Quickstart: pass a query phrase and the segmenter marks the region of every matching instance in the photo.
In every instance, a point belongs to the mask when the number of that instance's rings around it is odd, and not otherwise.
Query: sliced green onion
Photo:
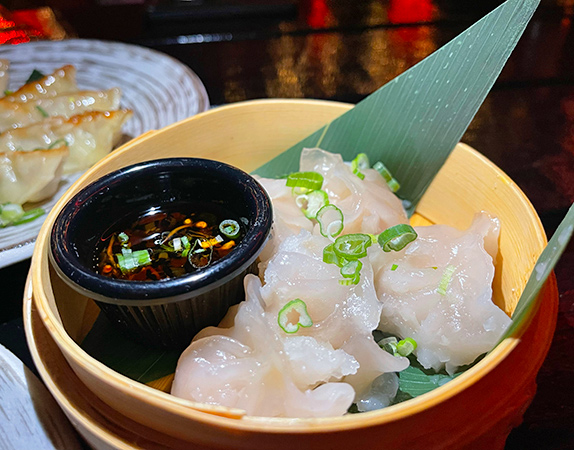
[[[139,250],[134,252],[130,249],[122,248],[122,254],[116,254],[117,261],[122,273],[126,273],[130,272],[139,267],[151,264],[152,262],[148,250]]]
[[[405,338],[397,343],[395,356],[401,356],[405,357],[411,354],[417,347],[417,343],[414,339],[410,338]]]
[[[456,268],[456,267],[452,265],[448,265],[445,270],[441,278],[439,285],[436,292],[442,295],[446,295],[446,292],[451,280],[453,274]]]
[[[126,233],[122,232],[118,234],[118,238],[120,242],[120,243],[124,244],[128,242],[129,241],[129,237]]]
[[[25,212],[23,216],[16,220],[12,222],[12,225],[18,225],[32,221],[43,215],[46,212],[41,208],[35,208],[33,209]]]
[[[25,211],[21,205],[12,203],[6,203],[1,205],[0,206],[0,228],[2,228],[13,225],[18,225],[29,222],[43,215],[46,212],[41,208],[37,208],[27,211]]]
[[[322,175],[316,172],[298,172],[290,174],[287,178],[286,185],[289,187],[305,188],[313,190],[321,189],[324,179]]]
[[[367,154],[363,153],[359,153],[352,162],[352,168],[354,169],[356,168],[360,170],[364,170],[370,168],[370,164],[369,159]]]
[[[401,186],[384,165],[382,162],[378,161],[373,165],[373,169],[377,170],[385,180],[387,184],[392,192],[396,192]]]
[[[341,267],[340,272],[344,279],[338,282],[343,285],[358,284],[360,280],[360,272],[362,268],[363,264],[358,260],[351,260]]]
[[[13,221],[18,219],[23,216],[25,212],[21,205],[12,203],[6,203],[0,207],[0,219],[4,222],[8,223],[12,223]]]
[[[278,313],[278,324],[284,332],[291,334],[297,332],[300,327],[309,327],[313,325],[313,321],[307,311],[307,307],[304,301],[298,298],[287,303]]]
[[[185,235],[181,237],[181,242],[184,248],[183,252],[182,253],[182,257],[187,257],[191,248],[191,245],[187,236]]]
[[[336,239],[333,247],[335,254],[341,258],[344,258],[350,261],[362,258],[366,256],[368,247],[370,247],[372,243],[370,236],[366,234],[358,233],[340,236]]]
[[[332,264],[339,265],[339,257],[335,254],[334,249],[334,243],[332,243],[328,245],[323,249],[323,262],[327,263],[328,264]]]
[[[334,205],[329,204],[322,207],[316,214],[316,219],[320,227],[320,233],[325,237],[332,239],[338,236],[342,232],[344,227],[342,211]]]
[[[219,228],[222,234],[231,239],[235,238],[239,235],[241,230],[238,222],[232,219],[228,219],[220,222]]]
[[[36,104],[36,108],[44,118],[48,118],[49,116],[49,114],[41,107],[37,105]]]
[[[182,245],[181,238],[174,238],[172,242],[173,243],[174,251],[177,252],[181,251],[182,247]]]
[[[25,84],[29,84],[28,83],[41,80],[45,75],[41,72],[36,69],[33,69],[32,73],[30,75],[27,80]]]
[[[393,264],[391,267],[391,271],[397,271],[395,270],[399,267],[398,266],[397,264]]]
[[[393,336],[391,336],[378,341],[378,346],[389,353],[394,355],[396,353],[397,345],[397,338]]]
[[[341,275],[345,278],[353,278],[360,273],[360,271],[362,268],[362,262],[358,260],[352,260],[346,263],[340,270]]]
[[[407,224],[399,224],[389,228],[380,234],[378,238],[378,243],[385,252],[395,251],[399,251],[406,247],[410,243],[415,240],[418,236],[413,227]]]
[[[297,196],[311,192],[313,189],[306,188],[300,187],[293,187],[292,190],[292,195]]]
[[[417,344],[415,340],[411,338],[404,339],[397,342],[397,337],[391,336],[378,341],[379,347],[391,354],[398,357],[400,356],[405,357],[409,355],[417,348]]]
[[[47,147],[49,148],[47,149],[52,149],[61,145],[69,146],[69,145],[66,139],[62,138],[55,141]]]
[[[339,284],[343,285],[344,286],[356,285],[359,283],[360,279],[360,274],[358,274],[353,277],[354,278],[346,278],[339,280]]]
[[[359,153],[351,163],[351,168],[354,174],[358,176],[362,181],[365,177],[364,174],[360,171],[370,168],[370,165],[368,157],[365,153]]]
[[[5,90],[4,93],[5,97],[6,96],[10,95],[14,93],[14,91],[9,90]]]
[[[301,208],[305,216],[309,219],[315,219],[319,210],[325,205],[329,204],[328,195],[325,191],[321,190],[314,190],[306,194],[302,194],[297,197],[296,200],[297,205]]]

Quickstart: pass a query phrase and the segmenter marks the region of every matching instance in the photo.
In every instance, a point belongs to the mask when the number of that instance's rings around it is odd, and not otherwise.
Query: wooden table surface
[[[119,6],[120,1],[57,0],[44,2],[52,6],[67,29],[78,37],[110,39],[139,44],[170,54],[191,67],[204,82],[213,106],[256,98],[314,98],[356,102],[437,49],[498,5],[501,1],[445,0],[316,0],[230,1],[152,2],[133,0]],[[484,154],[507,173],[530,198],[550,237],[574,198],[574,0],[543,0],[500,77],[462,139]],[[574,449],[574,246],[572,242],[556,268],[560,299],[559,317],[552,346],[538,377],[538,391],[520,426],[511,433],[506,446],[507,450]],[[0,342],[30,364],[22,332],[21,307],[23,286],[30,260],[1,269],[2,301],[0,308]],[[31,0],[3,1],[12,9],[40,6],[39,2]]]

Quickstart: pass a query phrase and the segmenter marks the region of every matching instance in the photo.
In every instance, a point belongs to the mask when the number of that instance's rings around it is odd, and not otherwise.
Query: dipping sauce
[[[101,238],[95,261],[95,270],[101,275],[117,279],[140,281],[153,281],[181,276],[199,270],[216,262],[232,251],[245,233],[245,219],[238,218],[228,212],[219,210],[214,206],[192,206],[188,204],[174,209],[151,208],[143,214],[124,220],[108,229]]]

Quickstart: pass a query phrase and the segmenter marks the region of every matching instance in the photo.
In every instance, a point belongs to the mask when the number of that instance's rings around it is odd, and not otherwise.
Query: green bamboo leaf
[[[320,147],[331,152],[339,153],[349,162],[359,153],[366,153],[371,162],[382,161],[400,184],[399,196],[412,204],[411,212],[467,128],[499,74],[536,8],[540,0],[509,0],[435,52],[358,103],[355,107],[256,170],[256,174],[266,177],[275,177],[298,170],[300,152],[304,148]]]
[[[181,351],[160,349],[140,344],[127,338],[112,325],[103,313],[100,313],[92,328],[81,344],[82,349],[94,358],[113,370],[134,380],[144,383],[148,383],[174,373]]]
[[[460,374],[449,375],[440,373],[436,374],[429,374],[419,368],[411,366],[399,373],[399,388],[402,393],[408,394],[413,398],[431,391],[436,388],[441,386],[450,381]]]
[[[537,296],[545,282],[566,248],[572,236],[574,229],[574,204],[573,204],[562,221],[539,258],[521,296],[512,316],[512,321],[510,326],[501,339],[502,340],[512,335],[522,324],[529,314],[535,302]]]

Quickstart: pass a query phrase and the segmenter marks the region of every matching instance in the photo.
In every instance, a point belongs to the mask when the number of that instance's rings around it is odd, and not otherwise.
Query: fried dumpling
[[[0,97],[2,97],[6,91],[8,87],[9,79],[9,61],[5,59],[0,59]]]
[[[65,159],[69,153],[66,145],[52,149],[28,152],[21,151],[0,153],[0,203],[10,203],[23,204],[27,202],[35,202],[51,197],[57,190],[60,181]]]
[[[119,108],[121,93],[119,88],[114,88],[104,91],[79,91],[75,93],[58,95],[54,97],[43,98],[22,103],[16,102],[4,102],[0,104],[0,132],[4,131],[11,128],[19,128],[40,121],[49,116],[61,116],[67,118],[90,111],[106,111],[115,110]]]
[[[59,116],[47,118],[39,122],[24,127],[8,130],[0,134],[0,151],[30,151],[45,148],[49,148],[59,144],[67,144],[69,151],[69,155],[64,164],[64,173],[71,173],[86,169],[105,156],[110,152],[121,136],[121,127],[132,115],[131,110],[123,109],[114,111],[95,111],[73,116],[68,119]]]
[[[58,95],[73,93],[77,92],[78,89],[75,78],[76,70],[71,64],[58,69],[51,74],[43,77],[39,80],[30,82],[24,85],[14,92],[7,95],[0,100],[0,105],[7,102],[16,102],[23,103],[44,98],[54,97]]]
[[[451,374],[460,366],[472,363],[477,357],[493,348],[509,325],[511,320],[492,300],[492,286],[499,228],[499,220],[485,213],[477,215],[469,229],[462,231],[446,225],[416,227],[418,238],[401,251],[387,253],[381,252],[369,254],[371,262],[375,270],[375,284],[379,298],[383,304],[379,329],[403,338],[411,337],[419,344],[415,352],[418,360],[424,367],[439,370],[445,368]]]

